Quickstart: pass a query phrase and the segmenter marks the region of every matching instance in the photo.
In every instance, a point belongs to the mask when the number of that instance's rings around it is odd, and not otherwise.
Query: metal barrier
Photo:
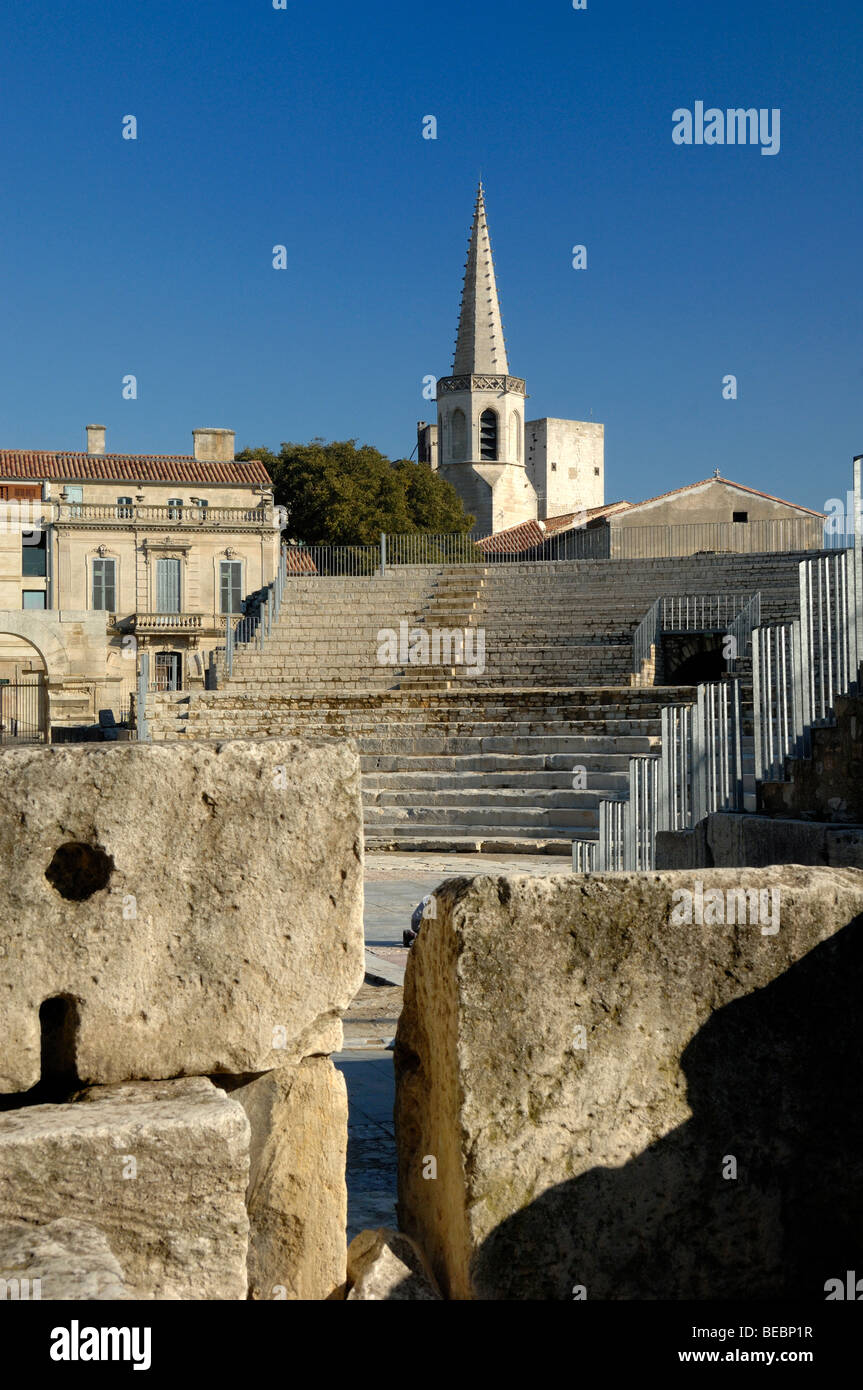
[[[692,760],[691,781],[692,791],[691,824],[696,824],[711,812],[722,809],[743,810],[742,705],[739,679],[700,684],[697,688],[692,729]]]
[[[655,755],[641,755],[629,759],[629,791],[624,824],[624,869],[633,871],[653,869],[654,865],[654,846],[659,798],[660,774],[660,757]]]
[[[135,716],[136,732],[138,741],[146,742],[151,741],[151,737],[147,715],[147,697],[150,687],[150,656],[148,652],[140,653],[135,710]]]
[[[655,839],[657,831],[688,829],[713,810],[743,810],[742,704],[739,678],[698,685],[695,705],[678,704],[665,707],[661,713],[662,753],[638,755],[629,760],[629,799],[600,802],[598,867],[603,871],[618,869],[632,871],[653,869],[655,865]]]
[[[853,552],[844,551],[837,554],[801,562],[799,567],[801,667],[804,682],[803,715],[805,725],[824,723],[831,718],[836,694],[847,692],[851,683],[851,658],[850,625],[852,606],[849,602],[853,589]]]
[[[753,634],[753,687],[755,755],[755,776],[757,781],[774,780],[783,778],[785,757],[808,753],[809,727],[803,716],[803,689],[800,622],[759,627]]]
[[[735,593],[663,596],[653,602],[634,632],[632,670],[637,677],[642,676],[645,664],[658,654],[662,633],[709,632],[728,632],[734,636],[736,656],[742,657],[754,626],[760,621],[761,594]]]
[[[660,784],[657,829],[675,831],[689,827],[692,823],[692,704],[671,704],[661,710],[661,737]]]
[[[810,755],[812,728],[833,722],[836,696],[857,690],[863,651],[863,458],[856,456],[853,462],[853,547],[799,562],[800,617],[797,622],[759,627],[753,633],[753,686],[756,778],[761,781],[784,779],[786,758]]]
[[[549,534],[543,521],[529,520],[488,537],[478,538],[468,533],[381,533],[378,542],[350,545],[290,543],[287,548],[287,573],[294,578],[381,578],[391,567],[510,564],[673,557],[708,553],[755,554],[830,549],[836,540],[825,540],[818,523],[796,517],[744,523],[686,523],[664,526],[591,526],[585,523]]]
[[[572,841],[572,872],[583,873],[595,872],[597,866],[598,844],[596,840],[589,840],[577,839]]]
[[[621,871],[625,868],[624,855],[624,832],[627,801],[619,798],[600,801],[599,806],[599,832],[596,865],[599,872]]]

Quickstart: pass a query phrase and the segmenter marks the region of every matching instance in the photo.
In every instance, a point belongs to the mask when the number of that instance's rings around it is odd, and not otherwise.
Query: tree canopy
[[[369,544],[375,542],[382,531],[391,534],[468,532],[475,519],[464,511],[463,503],[454,487],[425,465],[402,459],[391,461],[370,445],[358,446],[356,440],[326,442],[318,438],[307,444],[283,443],[277,454],[265,448],[242,450],[237,459],[261,459],[274,481],[275,502],[288,508],[287,534],[291,539],[311,544]]]

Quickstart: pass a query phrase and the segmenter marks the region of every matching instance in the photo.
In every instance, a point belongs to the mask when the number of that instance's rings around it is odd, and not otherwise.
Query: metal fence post
[[[386,533],[382,532],[380,538],[380,551],[381,573],[381,577],[384,578],[386,574],[387,548],[387,540]]]
[[[146,711],[147,697],[149,686],[149,652],[142,652],[140,656],[137,689],[136,722],[137,741],[147,742],[152,740]]]

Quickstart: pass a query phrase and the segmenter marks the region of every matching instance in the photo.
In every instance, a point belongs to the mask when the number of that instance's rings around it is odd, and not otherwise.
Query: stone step
[[[481,739],[424,737],[407,739],[382,734],[362,739],[362,750],[364,754],[430,756],[473,754],[557,754],[596,752],[595,741],[588,736],[568,735],[559,737],[541,735],[518,737],[499,735]],[[616,736],[613,741],[616,752],[628,755],[651,752],[658,744],[658,738],[638,736]]]
[[[573,808],[503,807],[480,805],[474,808],[435,807],[423,804],[417,807],[395,807],[379,808],[373,805],[364,807],[364,823],[369,833],[385,826],[389,833],[396,833],[399,828],[417,826],[482,827],[486,829],[500,826],[523,835],[537,828],[595,829],[597,825],[597,812],[595,808]]]
[[[468,773],[462,772],[431,772],[423,770],[391,772],[367,771],[363,773],[363,789],[370,794],[432,793],[449,794],[491,793],[497,790],[507,790],[519,795],[542,795],[549,791],[571,789],[574,762],[564,771],[549,772],[536,769]],[[628,769],[623,765],[620,771],[608,771],[592,766],[586,777],[588,785],[597,793],[624,792],[628,789]]]
[[[463,811],[479,808],[513,808],[520,814],[522,810],[589,810],[594,818],[589,823],[596,824],[596,809],[600,800],[607,796],[607,788],[595,788],[591,790],[573,791],[571,787],[551,790],[530,785],[517,789],[480,786],[473,788],[443,789],[414,786],[395,791],[372,788],[365,777],[363,783],[363,802],[365,807],[378,809],[383,815],[391,808],[416,808],[419,803],[424,809],[439,808],[454,813],[456,817]],[[626,779],[620,778],[623,783],[621,790],[626,791]]]
[[[459,772],[472,773],[496,773],[568,772],[571,778],[573,765],[585,766],[589,780],[593,771],[628,773],[629,753],[615,752],[610,745],[607,751],[598,752],[591,750],[578,752],[577,761],[571,753],[562,752],[525,754],[483,753],[476,751],[470,753],[424,754],[420,757],[408,754],[361,752],[361,768],[364,775],[368,772],[400,773],[413,777],[414,771],[426,773],[441,772],[452,774]]]

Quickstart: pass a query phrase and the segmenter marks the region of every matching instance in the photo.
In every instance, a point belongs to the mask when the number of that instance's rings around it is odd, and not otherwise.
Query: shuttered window
[[[94,610],[116,612],[116,563],[114,559],[99,558],[92,561],[92,606]]]
[[[238,561],[222,561],[220,568],[220,590],[221,614],[239,614],[242,610],[242,563]]]
[[[180,601],[180,560],[175,558],[160,558],[157,562],[157,611],[161,613],[177,613],[181,612]]]

